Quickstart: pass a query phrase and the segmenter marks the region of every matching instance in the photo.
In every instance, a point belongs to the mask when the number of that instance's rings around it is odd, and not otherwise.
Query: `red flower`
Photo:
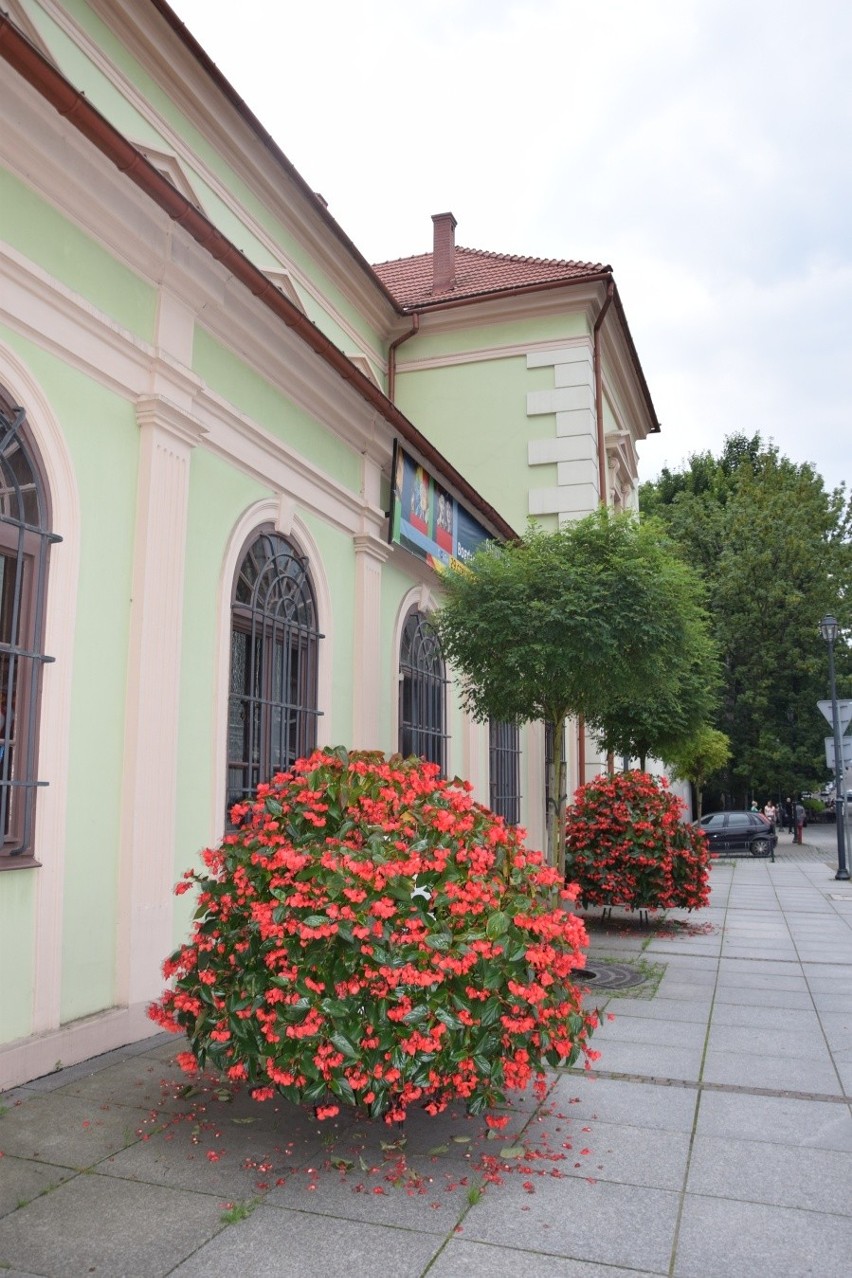
[[[319,751],[258,788],[256,801],[240,806],[241,827],[202,857],[206,872],[188,871],[184,882],[198,884],[198,907],[191,941],[168,959],[163,972],[175,984],[150,1011],[157,1022],[186,1032],[193,1050],[185,1056],[245,1084],[258,1101],[281,1094],[314,1104],[318,1118],[333,1117],[342,1103],[366,1106],[373,1115],[399,1122],[413,1103],[439,1114],[453,1098],[464,1098],[475,1113],[502,1101],[508,1089],[546,1088],[542,1070],[588,1056],[594,1014],[585,1011],[571,972],[582,964],[586,935],[580,919],[553,905],[559,875],[520,842],[521,836],[472,800],[468,783],[441,781],[433,765],[341,751]],[[506,1114],[490,1118],[495,1131],[507,1123]]]

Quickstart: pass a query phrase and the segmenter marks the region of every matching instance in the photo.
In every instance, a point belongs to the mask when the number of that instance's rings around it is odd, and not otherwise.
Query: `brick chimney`
[[[433,269],[432,292],[438,294],[452,290],[455,285],[455,230],[457,223],[454,215],[450,212],[432,215],[433,227]]]

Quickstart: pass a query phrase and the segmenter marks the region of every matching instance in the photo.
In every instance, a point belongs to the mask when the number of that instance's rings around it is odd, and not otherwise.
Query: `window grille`
[[[402,635],[400,655],[399,744],[400,753],[405,757],[413,755],[438,764],[443,774],[446,770],[446,684],[445,667],[437,635],[426,616],[414,610],[406,619]]]
[[[318,647],[323,636],[318,631],[316,603],[307,559],[299,555],[285,538],[265,530],[253,542],[243,560],[236,579],[232,609],[231,656],[228,721],[227,800],[229,813],[233,804],[252,796],[258,785],[316,748],[318,711]]]
[[[520,737],[518,725],[492,719],[489,723],[490,803],[491,810],[504,818],[508,824],[515,826],[520,823]]]
[[[62,539],[50,531],[47,495],[27,434],[25,409],[11,404],[0,391],[0,828],[3,858],[32,857],[36,790],[47,782],[37,780],[38,716],[43,665],[53,659],[42,652],[49,544]]]

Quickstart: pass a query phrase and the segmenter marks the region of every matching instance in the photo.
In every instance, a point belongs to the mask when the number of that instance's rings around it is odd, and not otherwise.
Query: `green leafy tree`
[[[551,861],[564,870],[566,777],[564,741],[566,719],[575,715],[596,726],[613,725],[632,701],[643,704],[650,720],[654,701],[666,698],[681,651],[690,644],[697,606],[683,606],[688,569],[667,546],[655,525],[644,526],[634,517],[600,511],[550,534],[532,527],[523,541],[481,549],[465,567],[443,573],[444,601],[434,619],[445,653],[458,672],[463,703],[474,718],[522,722],[540,719],[553,727],[555,748],[549,783],[548,842]]]
[[[716,708],[720,683],[720,671],[716,646],[711,634],[709,617],[703,602],[703,590],[697,575],[674,555],[667,569],[666,582],[671,595],[666,608],[680,618],[681,633],[678,645],[667,654],[666,678],[620,697],[614,689],[607,711],[592,724],[601,748],[627,760],[637,758],[643,772],[649,756],[667,760],[711,717]]]
[[[817,626],[825,612],[834,612],[842,626],[836,650],[839,695],[852,692],[852,653],[848,641],[852,619],[852,505],[843,487],[829,492],[810,464],[799,465],[780,455],[775,445],[764,445],[759,436],[735,435],[728,439],[718,460],[707,453],[694,456],[680,473],[664,470],[659,480],[640,489],[640,509],[663,519],[670,534],[705,580],[714,632],[723,661],[723,693],[713,725],[731,739],[731,753],[721,786],[729,801],[744,803],[751,793],[779,795],[801,790],[816,775],[824,775],[824,722],[814,703],[827,695],[827,659]]]
[[[705,724],[691,737],[666,756],[666,762],[670,764],[675,778],[690,782],[694,786],[696,797],[696,815],[700,818],[703,811],[703,791],[708,777],[724,768],[730,757],[730,741],[725,734]]]

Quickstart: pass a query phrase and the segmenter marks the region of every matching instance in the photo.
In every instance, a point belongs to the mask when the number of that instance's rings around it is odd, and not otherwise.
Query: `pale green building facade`
[[[491,536],[509,538],[533,515],[546,524],[577,517],[602,501],[624,508],[636,504],[636,443],[658,426],[608,268],[524,270],[470,289],[460,280],[411,286],[410,261],[372,268],[160,0],[8,0],[0,22],[4,130],[0,139],[0,577],[0,963],[0,1089],[154,1032],[145,1009],[161,988],[160,962],[186,932],[189,905],[171,887],[200,849],[222,837],[229,799],[314,742],[395,751],[428,729],[447,772],[470,777],[482,802],[496,801],[490,731],[463,716],[448,671],[439,723],[411,723],[419,669],[406,644],[439,595],[430,563],[387,540],[394,442],[404,447]],[[533,845],[544,843],[544,733],[532,724],[516,740],[514,799]],[[440,263],[455,225],[440,215],[430,262]],[[572,783],[584,774],[584,743],[572,743]],[[264,604],[251,582],[270,581]]]

